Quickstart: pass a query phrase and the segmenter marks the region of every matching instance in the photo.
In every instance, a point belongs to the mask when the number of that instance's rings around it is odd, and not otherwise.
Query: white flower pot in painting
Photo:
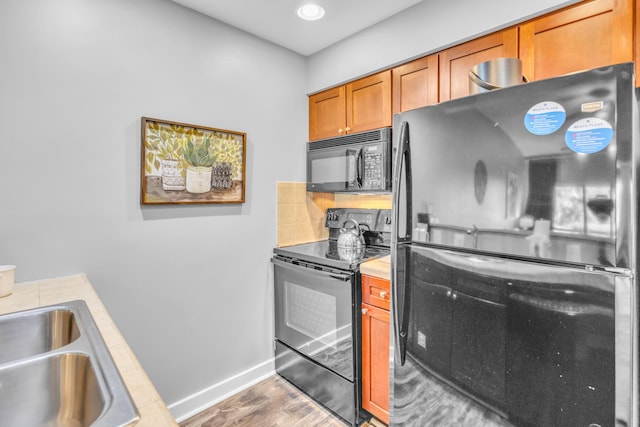
[[[211,190],[212,171],[212,167],[192,166],[188,166],[186,173],[186,191],[190,193],[205,193]]]
[[[179,167],[179,160],[170,159],[166,159],[161,161],[162,169],[162,185],[164,190],[168,190],[179,191],[185,189],[185,177],[181,175],[183,174]]]

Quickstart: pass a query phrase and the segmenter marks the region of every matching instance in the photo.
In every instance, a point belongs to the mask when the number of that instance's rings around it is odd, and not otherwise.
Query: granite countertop
[[[366,275],[380,278],[390,280],[391,272],[390,259],[390,255],[365,262],[360,265],[360,270],[362,274]]]
[[[20,283],[16,283],[12,295],[0,298],[0,314],[4,314],[76,300],[84,300],[87,304],[129,392],[140,414],[140,419],[134,426],[139,427],[174,427],[178,426],[135,356],[113,322],[111,318],[86,276],[82,275],[73,275],[59,278]]]

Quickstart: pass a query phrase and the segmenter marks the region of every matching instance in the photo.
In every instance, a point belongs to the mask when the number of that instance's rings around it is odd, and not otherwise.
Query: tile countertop
[[[366,275],[380,278],[390,280],[391,273],[390,260],[390,255],[362,263],[360,266],[360,270],[362,274]]]
[[[2,314],[61,303],[74,300],[84,300],[87,304],[119,371],[140,415],[140,419],[134,426],[139,427],[174,427],[178,426],[133,353],[113,322],[105,307],[100,300],[86,276],[82,275],[64,277],[30,282],[16,283],[12,295],[0,298],[0,314]]]

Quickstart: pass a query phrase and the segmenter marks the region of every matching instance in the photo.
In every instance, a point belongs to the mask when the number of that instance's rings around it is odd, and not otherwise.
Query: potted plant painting
[[[142,135],[141,204],[240,203],[244,203],[245,185],[246,134],[241,132],[142,117]]]
[[[205,193],[211,190],[212,176],[212,168],[216,158],[211,152],[211,136],[205,136],[200,144],[194,143],[195,140],[189,139],[183,152],[183,156],[188,166],[186,170],[186,191],[190,193]]]

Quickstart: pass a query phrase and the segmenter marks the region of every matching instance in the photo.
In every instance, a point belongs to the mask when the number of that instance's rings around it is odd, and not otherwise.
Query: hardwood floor
[[[278,375],[274,375],[250,388],[239,393],[192,417],[180,423],[180,427],[214,427],[232,426],[289,427],[297,426],[314,427],[346,427],[344,423]],[[374,426],[365,422],[361,427]]]

